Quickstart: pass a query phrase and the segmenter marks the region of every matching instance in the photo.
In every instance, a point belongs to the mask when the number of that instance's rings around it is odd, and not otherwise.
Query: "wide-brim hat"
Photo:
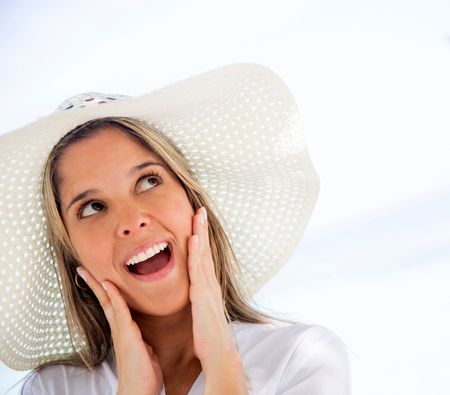
[[[248,288],[254,293],[285,264],[302,236],[316,200],[319,188],[319,179],[310,161],[298,109],[291,93],[279,76],[267,68],[256,64],[232,64],[170,85],[142,96],[133,98],[115,95],[87,94],[77,96],[63,103],[56,112],[0,137],[0,360],[15,370],[31,369],[46,361],[59,359],[75,352],[69,335],[57,270],[46,235],[46,229],[41,192],[42,168],[53,146],[69,131],[89,120],[111,116],[120,116],[140,119],[161,130],[179,147],[212,200],[213,208],[228,236],[242,269]]]

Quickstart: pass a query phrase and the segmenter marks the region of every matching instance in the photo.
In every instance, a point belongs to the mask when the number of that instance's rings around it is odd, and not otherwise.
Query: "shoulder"
[[[328,328],[320,325],[312,325],[299,322],[294,324],[280,324],[276,323],[262,324],[254,324],[235,322],[232,327],[236,340],[240,347],[240,351],[254,350],[258,348],[264,349],[272,347],[276,344],[279,349],[285,351],[297,349],[301,349],[303,353],[313,353],[319,351],[318,347],[323,347],[328,350],[345,351],[345,347],[340,337]]]
[[[341,338],[328,328],[318,325],[311,325],[302,323],[290,324],[257,324],[235,323],[233,328],[237,345],[250,380],[254,387],[271,387],[274,394],[292,393],[327,394],[350,395],[350,372],[349,361],[346,347]]]
[[[64,394],[68,395],[83,394],[115,394],[117,387],[117,380],[114,372],[107,359],[97,366],[93,371],[83,368],[60,364],[45,367],[38,371],[33,372],[23,385],[21,394],[26,395],[56,395],[60,395]]]

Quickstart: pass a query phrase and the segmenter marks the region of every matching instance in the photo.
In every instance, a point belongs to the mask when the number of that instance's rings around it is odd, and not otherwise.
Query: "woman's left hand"
[[[214,388],[214,394],[226,393],[227,389],[233,391],[230,393],[247,393],[244,374],[240,356],[235,344],[230,327],[226,319],[221,289],[215,273],[209,240],[206,211],[202,206],[193,217],[193,233],[188,242],[188,265],[190,281],[190,288],[189,295],[191,303],[193,326],[194,350],[195,354],[200,360],[205,376],[205,390],[209,387]],[[238,382],[230,383],[230,377],[234,377]],[[224,389],[220,393],[217,386]],[[216,381],[223,381],[223,386]],[[208,386],[208,378],[212,379]],[[240,389],[237,392],[233,389]]]

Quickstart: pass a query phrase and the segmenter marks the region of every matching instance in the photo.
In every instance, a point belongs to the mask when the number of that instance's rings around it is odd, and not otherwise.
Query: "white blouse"
[[[349,358],[345,346],[339,337],[327,328],[317,325],[309,325],[301,323],[291,324],[252,324],[236,322],[230,324],[242,359],[243,366],[247,376],[250,394],[255,395],[351,395]],[[116,395],[118,383],[113,352],[110,356],[97,366],[95,374],[86,369],[62,365],[49,366],[34,374],[27,380],[22,389],[22,394],[29,395],[88,395]],[[200,373],[187,395],[204,395],[204,375]],[[159,395],[165,395],[164,386]]]

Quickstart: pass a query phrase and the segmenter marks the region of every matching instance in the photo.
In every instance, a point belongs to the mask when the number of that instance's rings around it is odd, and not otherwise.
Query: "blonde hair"
[[[228,322],[237,321],[252,323],[267,323],[274,319],[287,322],[291,322],[273,317],[258,310],[250,304],[251,296],[245,286],[238,262],[228,238],[211,205],[209,197],[192,171],[187,160],[173,142],[159,130],[142,121],[123,117],[109,117],[88,121],[66,134],[51,151],[44,167],[42,188],[47,226],[48,237],[61,279],[60,288],[63,296],[70,336],[76,352],[66,359],[48,362],[39,367],[60,363],[86,367],[90,369],[105,359],[112,345],[110,328],[102,309],[91,289],[82,290],[75,284],[76,268],[80,263],[64,225],[60,211],[60,201],[58,187],[61,181],[58,169],[60,159],[65,149],[79,141],[93,136],[97,131],[109,127],[115,127],[157,156],[177,178],[183,187],[194,210],[204,206],[208,212],[210,244],[216,275],[222,291],[224,311]]]

